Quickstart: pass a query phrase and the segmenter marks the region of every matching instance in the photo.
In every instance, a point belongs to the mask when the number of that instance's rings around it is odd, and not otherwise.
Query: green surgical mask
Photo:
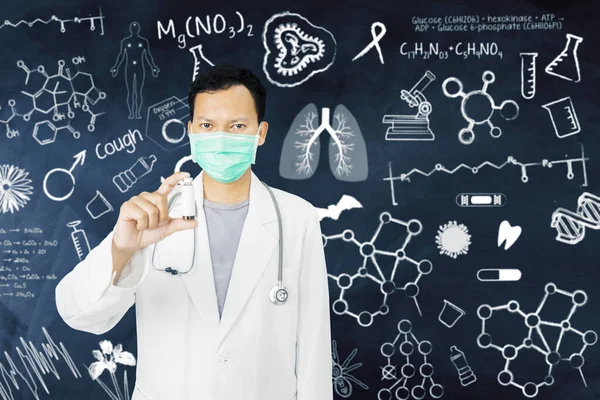
[[[259,137],[260,126],[255,136],[241,133],[234,134],[222,131],[206,133],[193,134],[188,133],[190,144],[192,159],[212,178],[222,183],[230,183],[238,180],[255,161]]]

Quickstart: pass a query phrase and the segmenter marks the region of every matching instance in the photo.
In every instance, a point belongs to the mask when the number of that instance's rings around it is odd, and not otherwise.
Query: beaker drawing
[[[557,137],[562,138],[576,134],[580,131],[580,126],[572,101],[570,97],[566,97],[541,106],[548,111]]]
[[[440,312],[438,319],[440,322],[449,328],[452,328],[461,317],[466,314],[466,312],[454,304],[444,299],[444,304],[442,309]]]
[[[545,71],[547,73],[569,81],[578,82],[581,80],[577,49],[579,45],[583,40],[583,38],[569,33],[566,35],[567,41],[563,50],[553,61],[546,66]]]
[[[95,196],[86,204],[86,209],[89,215],[94,219],[96,219],[108,212],[113,211],[113,207],[106,199],[102,194],[102,193],[97,190]]]
[[[132,166],[132,167],[118,174],[113,177],[113,182],[122,193],[127,192],[132,185],[143,176],[149,173],[152,169],[154,164],[157,160],[156,156],[152,154],[148,157],[140,157]]]

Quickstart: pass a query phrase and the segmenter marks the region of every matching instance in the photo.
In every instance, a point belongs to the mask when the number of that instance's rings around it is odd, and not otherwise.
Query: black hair
[[[260,79],[250,70],[240,66],[229,64],[219,64],[208,68],[198,75],[191,85],[188,96],[188,100],[190,111],[190,117],[193,122],[195,96],[199,93],[221,90],[225,90],[235,85],[242,84],[249,90],[254,100],[259,124],[262,120],[265,112],[266,98],[266,91]]]

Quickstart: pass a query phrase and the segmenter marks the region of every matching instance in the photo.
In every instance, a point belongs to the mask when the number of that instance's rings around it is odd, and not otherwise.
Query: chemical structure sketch
[[[71,127],[71,122],[76,116],[76,110],[79,109],[88,114],[90,119],[87,128],[92,133],[95,129],[96,118],[105,112],[94,113],[91,107],[96,105],[100,100],[106,98],[106,94],[98,89],[95,85],[93,77],[88,73],[78,71],[72,76],[69,68],[65,68],[65,60],[59,60],[57,73],[49,76],[42,64],[34,70],[30,70],[23,61],[19,60],[16,65],[26,73],[23,94],[31,98],[31,109],[24,113],[18,113],[15,99],[9,99],[10,116],[4,118],[0,117],[0,123],[5,124],[7,137],[11,138],[19,135],[18,129],[10,127],[12,121],[16,116],[20,117],[25,121],[30,121],[34,113],[46,115],[51,114],[51,119],[46,119],[36,122],[33,131],[33,138],[41,145],[51,144],[55,142],[58,132],[64,129],[69,130],[75,139],[80,138],[80,132]]]
[[[455,221],[451,221],[446,224],[439,226],[436,237],[436,243],[440,253],[455,259],[460,255],[467,254],[471,240],[471,236],[468,232],[468,228],[463,224],[459,224]]]
[[[102,9],[100,7],[98,15],[85,17],[77,17],[64,19],[60,18],[53,14],[49,19],[45,20],[38,18],[32,21],[20,20],[16,23],[6,20],[0,24],[0,29],[7,27],[19,27],[21,24],[32,28],[36,23],[40,23],[46,25],[50,24],[52,22],[56,22],[60,23],[60,29],[61,33],[66,33],[66,23],[75,23],[79,24],[85,22],[89,22],[89,27],[90,31],[96,31],[96,21],[100,22],[99,23],[101,35],[104,35],[103,19],[106,17],[102,15]]]
[[[338,276],[328,274],[329,278],[333,279],[341,290],[339,298],[333,302],[332,309],[338,315],[346,314],[356,319],[359,325],[366,327],[371,325],[375,316],[380,315],[385,315],[389,312],[388,297],[397,290],[404,291],[406,296],[413,299],[420,315],[422,315],[417,298],[419,291],[418,284],[422,276],[427,275],[433,270],[433,264],[428,260],[416,261],[408,256],[405,251],[412,238],[422,232],[422,223],[416,219],[412,219],[407,222],[393,218],[389,212],[382,212],[379,217],[380,222],[371,240],[361,243],[356,239],[352,230],[348,229],[339,234],[327,236],[323,235],[325,248],[329,241],[337,239],[353,243],[358,247],[363,260],[362,264],[353,276],[343,272]],[[383,295],[383,301],[377,312],[362,311],[358,314],[351,311],[348,302],[344,298],[346,290],[350,289],[356,279],[369,279],[380,285],[380,290]],[[389,251],[379,250],[375,247],[375,243],[384,225],[394,223],[406,228],[407,234],[401,247],[393,252]],[[401,261],[406,261],[416,267],[418,274],[414,281],[410,281],[402,286],[397,286],[394,280]],[[388,277],[381,268],[376,256],[394,257],[395,261],[393,269]],[[367,266],[369,260],[376,271],[375,275],[371,274]]]
[[[543,105],[541,106],[548,111],[555,133],[558,138],[562,138],[576,134],[580,132],[580,126],[574,106],[570,97],[566,97]]]
[[[347,358],[342,363],[339,357],[336,340],[332,340],[332,357],[333,361],[332,376],[334,390],[340,397],[347,398],[351,397],[353,390],[352,384],[354,383],[366,390],[370,388],[365,384],[349,373],[352,371],[362,366],[362,363],[350,364],[355,355],[359,351],[355,348]]]
[[[575,212],[560,207],[552,213],[551,227],[557,230],[556,240],[569,245],[574,245],[584,240],[586,227],[596,230],[600,230],[600,197],[594,195],[588,192],[584,192],[579,196],[577,204],[577,211]]]
[[[456,196],[456,204],[461,207],[502,207],[506,205],[507,199],[506,195],[502,193],[461,193]]]
[[[488,124],[490,128],[490,134],[493,138],[497,138],[501,136],[502,132],[500,128],[493,125],[491,118],[496,110],[499,110],[502,117],[507,120],[513,120],[518,116],[519,110],[518,104],[512,100],[505,100],[497,107],[494,100],[487,92],[488,84],[495,82],[495,74],[491,71],[486,71],[482,74],[483,86],[481,90],[476,90],[466,93],[463,90],[463,85],[461,81],[454,77],[447,78],[442,85],[443,92],[446,96],[451,98],[462,97],[461,108],[461,114],[468,124],[466,128],[461,129],[458,135],[459,141],[463,144],[467,145],[473,143],[475,136],[474,125]],[[458,86],[457,92],[451,93],[447,90],[448,84],[452,82]],[[511,113],[503,110],[508,105],[512,105],[515,110]],[[481,107],[483,102],[486,107]]]
[[[537,80],[536,75],[536,60],[539,53],[520,53],[521,61],[521,94],[523,98],[527,99],[531,99],[535,96],[536,90],[536,84]]]
[[[334,63],[336,52],[336,42],[332,33],[324,28],[314,25],[304,17],[298,14],[287,11],[275,14],[267,20],[264,26],[262,38],[265,53],[263,61],[263,70],[268,80],[275,85],[281,87],[293,87],[301,84],[314,75],[327,70]]]
[[[49,199],[56,201],[63,201],[70,197],[74,190],[75,184],[75,179],[73,173],[72,173],[76,166],[80,164],[83,165],[85,160],[86,150],[84,150],[74,155],[75,160],[69,170],[61,168],[55,168],[51,170],[46,174],[44,178],[43,185],[44,192]],[[70,178],[72,186],[69,192],[63,196],[56,196],[50,193],[48,189],[48,181],[51,176],[58,172],[66,174]]]
[[[563,50],[557,57],[546,66],[545,71],[547,73],[563,79],[577,83],[581,81],[581,76],[578,55],[578,48],[583,39],[584,38],[568,33],[566,36],[567,41]]]
[[[190,48],[189,51],[194,57],[194,67],[192,81],[195,81],[198,75],[200,70],[201,60],[205,61],[208,65],[214,66],[214,64],[204,56],[202,49],[202,44],[200,44]]]
[[[389,176],[382,180],[390,182],[391,197],[393,205],[398,205],[395,198],[394,183],[397,179],[403,182],[410,182],[411,175],[416,174],[423,176],[428,177],[437,172],[443,172],[447,174],[452,175],[463,169],[469,170],[474,174],[476,174],[485,167],[489,167],[497,170],[501,170],[507,166],[516,166],[520,168],[521,172],[521,181],[526,184],[529,179],[527,172],[527,168],[540,166],[542,167],[551,168],[556,165],[562,164],[566,164],[567,168],[566,178],[570,180],[574,179],[573,164],[577,163],[581,163],[582,167],[583,182],[582,187],[588,187],[586,163],[589,159],[584,156],[584,149],[583,144],[580,144],[581,152],[582,157],[558,160],[550,160],[544,159],[540,162],[521,163],[511,156],[508,157],[506,162],[499,165],[486,161],[476,166],[473,166],[462,163],[452,169],[448,169],[441,164],[437,164],[429,171],[425,171],[415,168],[406,173],[403,173],[399,176],[393,176],[391,162],[388,163],[389,169]]]
[[[573,327],[570,321],[577,309],[586,304],[588,298],[586,293],[580,289],[572,293],[559,289],[553,282],[545,285],[545,293],[539,306],[534,312],[527,314],[521,310],[518,301],[512,300],[504,305],[493,307],[486,304],[481,305],[476,312],[481,320],[482,326],[481,334],[477,338],[477,345],[483,349],[492,348],[498,350],[506,361],[504,369],[498,374],[497,379],[500,384],[504,386],[512,385],[520,389],[526,397],[531,398],[536,397],[541,386],[550,386],[554,383],[553,368],[562,361],[569,361],[572,367],[578,370],[586,387],[587,385],[582,369],[585,360],[583,353],[587,347],[595,344],[598,338],[597,333],[591,330],[583,332]],[[486,321],[490,319],[494,313],[502,310],[506,310],[511,313],[516,313],[522,317],[525,326],[529,330],[528,334],[518,346],[508,344],[502,347],[493,343],[491,334],[486,332]],[[548,367],[548,374],[541,383],[528,382],[524,384],[517,383],[513,374],[510,369],[511,361],[515,360],[523,349],[532,349],[542,354]],[[568,297],[573,305],[566,318],[556,322],[541,319],[540,314],[548,298],[557,294]],[[582,339],[582,347],[579,352],[575,352],[567,357],[559,351],[565,335],[570,332],[578,336]],[[561,328],[554,347],[550,344],[542,329],[547,327]],[[537,345],[533,337],[534,330],[541,341],[541,346]]]
[[[390,380],[395,381],[390,387],[379,390],[378,395],[378,400],[391,400],[393,399],[404,400],[411,398],[419,400],[424,398],[429,393],[432,398],[437,399],[442,397],[444,393],[444,389],[442,385],[435,383],[433,379],[434,369],[433,365],[428,362],[427,356],[432,353],[433,348],[432,343],[428,341],[419,341],[416,336],[412,333],[412,324],[408,319],[403,319],[397,324],[398,333],[393,341],[384,343],[380,349],[382,355],[387,358],[387,365],[382,368],[382,380]],[[410,389],[409,387],[409,380],[415,376],[417,371],[415,361],[411,356],[415,353],[415,347],[423,359],[418,371],[422,380]],[[397,371],[396,366],[392,364],[392,358],[396,352],[397,348],[404,359],[404,363],[400,370],[401,377],[397,376]],[[425,387],[428,382],[431,385],[427,391]],[[401,342],[398,341],[402,338]]]
[[[156,65],[151,54],[148,40],[144,37],[140,36],[140,24],[135,21],[130,23],[130,35],[122,39],[120,45],[120,50],[114,65],[110,69],[112,77],[117,77],[121,65],[125,60],[124,73],[125,81],[127,92],[127,104],[129,111],[128,119],[141,119],[141,110],[143,103],[143,98],[142,94],[146,73],[146,65],[151,68],[152,76],[157,77],[160,71]]]
[[[317,169],[321,151],[320,136],[326,131],[329,135],[329,166],[332,173],[338,180],[350,182],[364,181],[368,175],[368,161],[365,141],[357,121],[350,111],[342,104],[337,105],[334,110],[332,119],[329,107],[322,107],[320,124],[318,120],[319,113],[315,104],[310,103],[297,114],[285,137],[280,157],[279,170],[280,176],[286,179],[300,180],[312,178]]]
[[[0,166],[0,213],[4,214],[10,212],[13,214],[23,208],[32,199],[29,197],[33,192],[33,188],[30,184],[32,181],[28,178],[29,172],[27,172],[23,169],[12,165],[5,164]]]
[[[383,37],[386,33],[386,29],[385,24],[377,21],[377,22],[372,23],[371,28],[371,35],[373,40],[359,53],[350,61],[354,61],[359,58],[360,58],[366,54],[371,48],[375,47],[378,53],[381,64],[384,64],[384,61],[381,49],[379,45],[379,42]],[[376,33],[376,28],[380,28],[380,32]]]

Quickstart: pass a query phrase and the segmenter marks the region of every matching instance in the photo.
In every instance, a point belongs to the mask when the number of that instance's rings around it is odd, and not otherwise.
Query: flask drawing
[[[566,34],[567,41],[563,50],[553,61],[546,66],[545,71],[547,73],[569,81],[578,82],[581,80],[577,49],[579,45],[583,40],[583,38],[572,34]]]
[[[455,367],[458,372],[460,381],[462,386],[467,386],[475,382],[477,379],[468,363],[464,353],[455,346],[451,346],[450,351],[451,351],[450,358]]]
[[[150,172],[157,159],[153,154],[148,157],[141,157],[128,169],[118,174],[113,177],[113,182],[122,193],[127,192],[132,185],[139,179]]]

